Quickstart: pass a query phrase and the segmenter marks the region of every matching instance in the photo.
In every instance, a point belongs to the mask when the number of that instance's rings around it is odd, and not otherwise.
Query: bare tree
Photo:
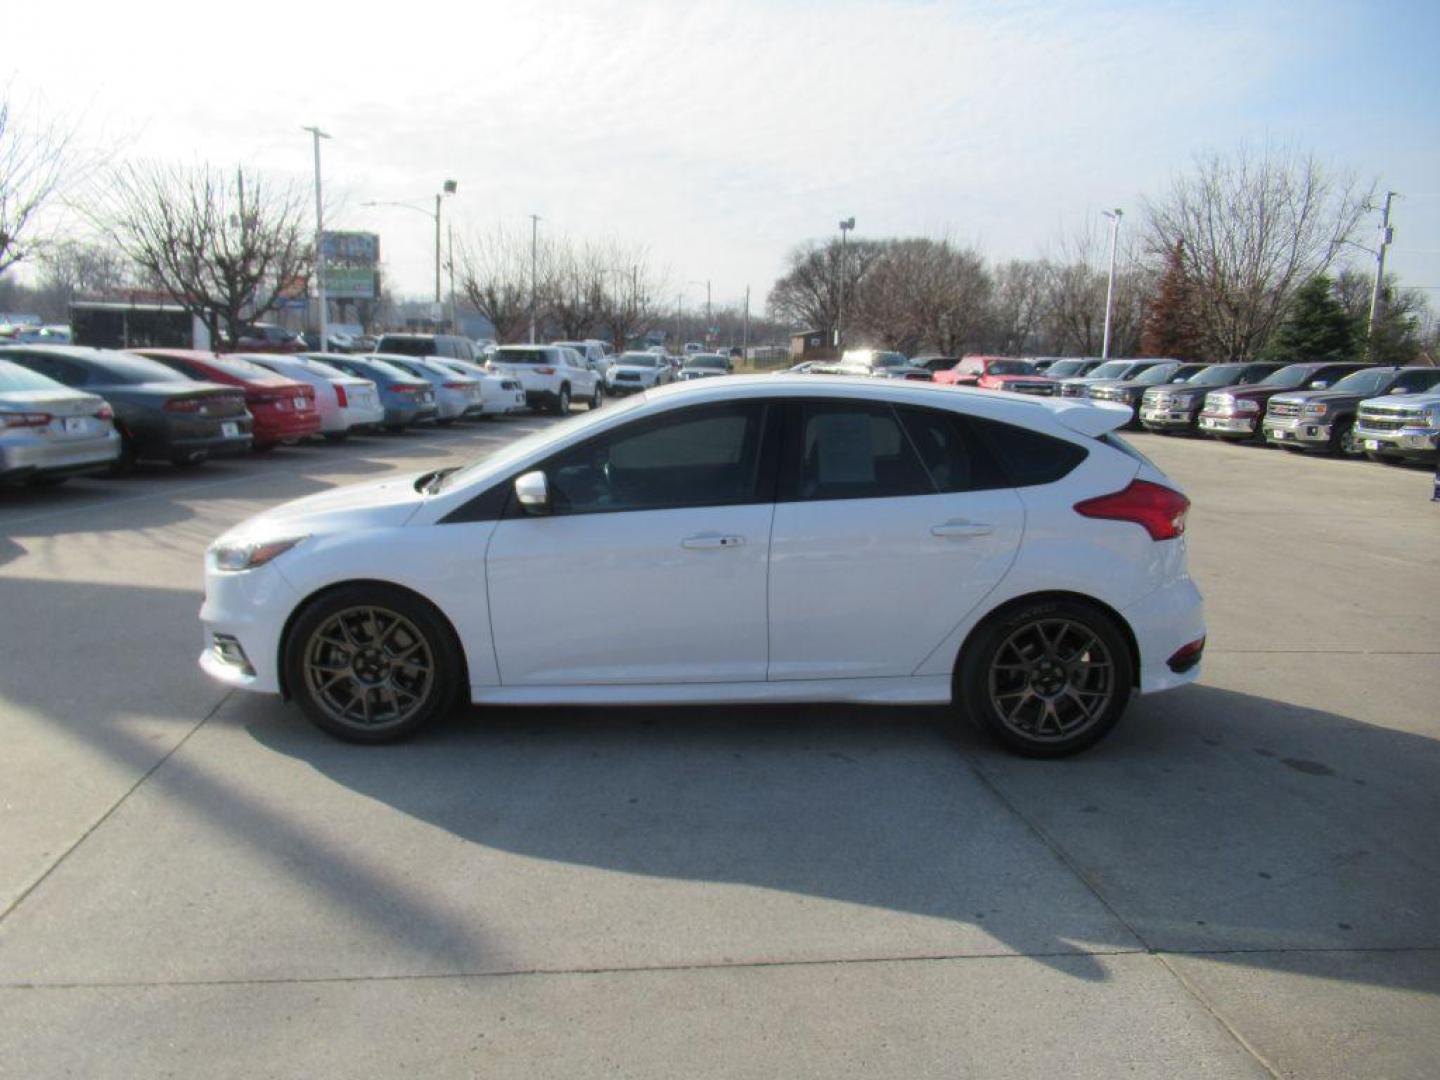
[[[532,287],[536,308],[534,315],[538,327],[547,317],[547,305],[554,295],[549,283],[553,277],[555,239],[547,240],[536,249],[534,283],[532,279],[532,249],[530,231],[515,228],[498,227],[461,245],[460,259],[462,290],[472,306],[494,326],[497,338],[503,344],[526,339],[532,312]]]
[[[1229,154],[1213,153],[1198,159],[1191,173],[1175,178],[1166,197],[1146,204],[1150,249],[1160,255],[1183,243],[1187,275],[1192,283],[1198,332],[1210,359],[1246,359],[1255,355],[1275,328],[1297,287],[1327,270],[1355,230],[1374,190],[1360,187],[1351,177],[1333,176],[1312,156],[1274,147],[1255,152],[1242,148]]]
[[[208,165],[190,167],[138,162],[116,170],[109,180],[110,195],[100,221],[117,247],[179,304],[206,323],[215,342],[221,329],[237,341],[245,325],[274,310],[286,295],[305,294],[313,265],[313,235],[303,191],[294,184],[274,183],[240,166],[232,174]]]
[[[595,324],[604,305],[604,292],[607,270],[603,249],[587,243],[579,247],[563,239],[556,243],[547,288],[549,313],[561,340],[582,340]]]
[[[1051,268],[1043,259],[1011,260],[995,268],[990,297],[988,331],[985,337],[985,348],[1003,354],[1016,356],[1041,351],[1040,335]]]
[[[603,282],[597,296],[596,324],[604,328],[614,348],[618,351],[625,349],[627,344],[649,331],[661,318],[661,298],[666,289],[664,276],[651,266],[646,249],[626,247],[617,242],[612,242],[597,250],[597,260],[603,274]]]
[[[909,238],[883,242],[883,251],[869,267],[857,294],[854,323],[860,337],[892,349],[913,353],[925,347],[950,355],[982,340],[992,282],[982,257],[974,250],[955,246],[948,240]]]
[[[9,100],[0,100],[0,274],[32,253],[32,238],[37,215],[55,198],[70,158],[71,133],[57,121],[34,128],[24,127],[13,112]]]
[[[35,259],[40,271],[38,284],[34,292],[40,313],[48,319],[61,320],[68,318],[68,306],[74,299],[84,296],[108,296],[138,285],[133,267],[120,251],[108,246],[76,241],[67,241],[40,247]]]
[[[832,336],[840,318],[842,289],[841,276],[842,244],[832,239],[822,245],[811,242],[795,247],[788,256],[786,271],[772,288],[766,305],[771,317],[788,324],[794,329],[821,330]],[[844,248],[845,280],[843,285],[844,309],[853,313],[859,304],[858,293],[867,272],[883,252],[883,244],[875,241],[850,241]]]

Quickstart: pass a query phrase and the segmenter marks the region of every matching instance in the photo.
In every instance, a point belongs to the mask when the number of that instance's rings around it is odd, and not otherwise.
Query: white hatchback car
[[[1048,757],[1087,747],[1114,726],[1132,693],[1165,690],[1195,679],[1205,639],[1200,597],[1187,572],[1183,533],[1188,501],[1155,467],[1111,433],[1130,416],[1124,407],[899,382],[784,376],[701,380],[639,395],[622,405],[527,436],[468,466],[343,488],[275,507],[221,536],[206,554],[203,669],[230,685],[294,697],[317,725],[341,737],[376,743],[408,734],[464,697],[478,704],[648,704],[822,701],[954,704],[1013,750]]]

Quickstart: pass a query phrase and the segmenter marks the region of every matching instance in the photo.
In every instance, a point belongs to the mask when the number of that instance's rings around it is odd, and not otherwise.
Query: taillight
[[[1167,665],[1173,673],[1183,673],[1193,668],[1200,662],[1206,642],[1206,638],[1202,637],[1183,646],[1172,655],[1167,661]]]
[[[534,369],[536,373],[543,375],[550,375],[554,374],[556,369],[552,367],[538,367]]]
[[[0,412],[0,429],[47,426],[52,421],[52,415],[45,413],[13,412]]]
[[[109,420],[113,419],[114,414],[112,408],[107,404],[103,404],[93,415],[96,419]]]
[[[1169,488],[1143,480],[1134,480],[1122,491],[1080,502],[1073,507],[1076,512],[1090,518],[1131,522],[1143,526],[1155,541],[1177,538],[1184,533],[1186,516],[1191,503],[1185,496]]]
[[[163,410],[169,412],[194,413],[199,411],[202,404],[201,399],[195,398],[173,398],[164,403]]]
[[[412,384],[393,384],[391,388],[394,391],[400,393],[415,393],[423,388]]]
[[[336,383],[334,387],[338,406],[342,408],[347,407],[348,403],[347,394],[344,386]]]
[[[465,382],[447,382],[442,384],[444,388],[454,390],[463,390],[468,388],[470,384]]]

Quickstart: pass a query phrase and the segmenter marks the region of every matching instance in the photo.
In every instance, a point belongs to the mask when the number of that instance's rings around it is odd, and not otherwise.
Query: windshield
[[[48,391],[65,390],[63,385],[19,365],[0,359],[0,392],[40,390]]]
[[[908,360],[903,354],[892,352],[881,352],[875,354],[872,363],[873,367],[891,367],[904,366],[908,364]]]
[[[1393,370],[1356,371],[1335,382],[1329,389],[1336,392],[1356,394],[1363,396],[1371,396],[1381,393],[1394,378]]]
[[[1091,371],[1088,377],[1096,379],[1119,378],[1131,365],[1131,361],[1110,361],[1102,364]]]
[[[623,366],[656,367],[658,359],[655,354],[647,353],[625,353],[619,359],[618,363]]]
[[[1179,365],[1161,364],[1147,369],[1132,380],[1138,384],[1153,385],[1169,381],[1179,372]]]
[[[1244,369],[1244,365],[1234,364],[1219,364],[1206,368],[1187,380],[1187,385],[1203,387],[1218,387],[1232,384]]]
[[[1062,360],[1054,362],[1045,370],[1045,374],[1050,377],[1063,378],[1078,375],[1084,368],[1087,361],[1075,359],[1077,360]]]
[[[518,462],[556,440],[558,432],[568,439],[573,435],[583,435],[589,428],[640,407],[646,400],[646,394],[640,393],[614,404],[607,403],[603,411],[591,411],[577,416],[561,428],[547,427],[512,442],[497,447],[495,451],[475,459],[465,466],[437,481],[430,489],[433,494],[464,483],[484,470],[504,471],[506,467]]]
[[[387,336],[382,337],[377,351],[407,356],[420,357],[435,355],[434,339],[400,336]]]
[[[1440,383],[1440,369],[1429,369],[1422,371],[1413,370],[1401,373],[1390,388],[1391,391],[1402,389],[1407,392],[1414,392],[1427,390]]]
[[[234,355],[207,358],[207,363],[216,369],[241,379],[260,378],[272,380],[278,377],[276,372],[253,361]]]
[[[1272,373],[1255,385],[1273,387],[1284,389],[1291,389],[1301,387],[1311,376],[1314,369],[1307,365],[1295,364],[1284,367]]]
[[[1034,366],[1030,362],[1021,360],[1004,360],[991,363],[988,373],[994,375],[1029,375],[1035,373]]]
[[[355,364],[362,374],[370,374],[366,371],[367,367],[377,373],[392,379],[404,382],[412,381],[415,376],[403,370],[394,363],[372,357],[366,357],[363,365]]]
[[[727,367],[727,360],[723,357],[718,355],[692,354],[686,358],[684,366],[688,368],[723,369]]]
[[[432,373],[422,365],[412,362],[397,360],[388,360],[388,364],[404,373],[416,378],[428,380]]]

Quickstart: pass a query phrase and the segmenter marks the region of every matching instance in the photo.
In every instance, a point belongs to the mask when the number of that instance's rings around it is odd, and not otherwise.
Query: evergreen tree
[[[1185,360],[1201,360],[1201,348],[1197,331],[1191,284],[1184,262],[1184,241],[1179,239],[1171,250],[1155,295],[1148,308],[1143,322],[1139,355],[1143,357],[1164,357]]]
[[[1269,359],[1298,362],[1356,359],[1361,351],[1361,343],[1357,341],[1355,324],[1333,293],[1331,280],[1323,275],[1316,275],[1298,289],[1289,306],[1286,316],[1266,345],[1262,355]]]

